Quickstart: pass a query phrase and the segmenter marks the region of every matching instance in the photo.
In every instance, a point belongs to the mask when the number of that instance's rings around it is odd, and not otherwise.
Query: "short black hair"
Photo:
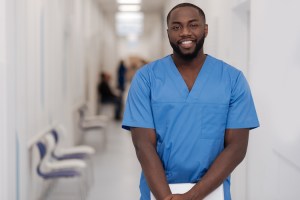
[[[198,10],[200,15],[203,16],[204,20],[205,23],[206,19],[204,11],[199,7],[193,4],[189,3],[181,3],[177,5],[170,10],[167,16],[167,24],[168,24],[170,17],[171,13],[176,9],[182,7],[192,7]]]

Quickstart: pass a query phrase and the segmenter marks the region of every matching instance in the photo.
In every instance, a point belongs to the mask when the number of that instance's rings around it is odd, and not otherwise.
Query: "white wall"
[[[6,38],[7,40],[6,33],[6,0],[0,0],[0,57],[0,96],[1,94],[0,103],[0,133],[1,137],[0,144],[0,158],[3,162],[0,166],[0,199],[8,199],[9,189],[9,185],[7,184],[9,179],[9,174],[7,173],[9,168],[8,161],[8,153],[10,149],[8,145],[8,137],[7,116],[8,111],[7,110],[7,100],[8,96],[7,87],[7,68],[6,45]]]
[[[73,120],[74,112],[81,103],[88,101],[96,102],[95,98],[96,94],[97,77],[89,78],[86,73],[98,74],[99,70],[100,57],[95,56],[100,54],[101,46],[101,24],[104,19],[96,1],[92,0],[87,1],[81,0],[59,0],[43,1],[35,0],[17,1],[0,0],[0,92],[0,127],[1,133],[0,150],[0,159],[6,164],[1,165],[0,199],[15,199],[34,200],[38,198],[47,187],[36,174],[36,167],[33,162],[32,152],[28,148],[28,142],[42,130],[54,122],[62,122],[71,131],[66,135],[67,141],[66,146],[79,142],[80,134],[75,132],[77,124]]]
[[[12,48],[16,43],[15,30],[16,19],[15,15],[16,11],[15,6],[15,2],[11,1],[2,0],[0,4],[1,11],[0,18],[0,39],[1,43],[0,52],[1,84],[0,82],[1,104],[1,112],[0,117],[2,122],[0,123],[1,135],[4,138],[1,141],[1,152],[0,159],[3,160],[3,168],[1,182],[2,191],[0,192],[0,196],[2,195],[3,199],[16,199],[19,195],[18,185],[17,183],[19,176],[17,166],[17,161],[18,154],[16,150],[18,146],[16,138],[16,132],[15,128],[16,122],[16,100],[15,87],[16,75],[15,76],[16,59],[12,57],[16,56],[16,50]]]
[[[249,199],[253,200],[278,199],[299,199],[300,195],[299,185],[300,175],[300,125],[299,121],[300,105],[299,107],[300,97],[299,89],[300,83],[300,62],[299,57],[300,43],[299,39],[300,31],[300,26],[297,20],[300,16],[298,9],[300,5],[299,1],[291,0],[283,2],[279,1],[264,0],[264,1],[252,0],[251,7],[251,64],[249,73],[259,115],[260,116],[261,126],[251,138],[250,145],[248,175]]]
[[[97,84],[99,81],[99,72],[101,68],[101,62],[103,62],[103,57],[102,55],[105,51],[103,47],[105,37],[103,37],[104,33],[102,32],[103,30],[105,20],[104,19],[104,15],[96,4],[96,0],[86,1],[84,10],[85,24],[84,22],[85,38],[85,47],[86,57],[85,61],[86,69],[86,82],[85,86],[86,96],[89,103],[90,113],[92,114],[96,114],[97,104],[98,104],[97,97],[98,99],[97,88]]]
[[[104,18],[105,16],[105,20],[101,29],[103,35],[103,39],[102,48],[101,54],[99,54],[103,61],[101,62],[100,67],[103,71],[110,73],[112,76],[111,84],[115,84],[116,82],[115,76],[118,65],[120,60],[120,56],[118,51],[117,44],[118,44],[117,37],[115,30],[115,17],[114,13],[105,13]]]

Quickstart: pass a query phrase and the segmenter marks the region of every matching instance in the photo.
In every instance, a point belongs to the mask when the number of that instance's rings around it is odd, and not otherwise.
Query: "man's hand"
[[[183,193],[185,194],[172,194],[166,197],[164,200],[192,200],[190,196],[189,197],[188,193]]]
[[[162,200],[173,200],[173,194],[171,194],[169,195]]]

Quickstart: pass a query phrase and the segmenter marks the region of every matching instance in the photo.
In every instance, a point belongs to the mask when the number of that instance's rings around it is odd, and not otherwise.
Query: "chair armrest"
[[[83,120],[88,121],[95,121],[93,120],[107,122],[109,121],[109,117],[105,115],[95,115],[93,116],[85,116]]]
[[[81,126],[84,128],[105,128],[108,124],[107,122],[99,121],[95,120],[89,121],[84,120],[81,122]]]
[[[71,159],[69,160],[57,161],[53,162],[49,162],[45,163],[45,166],[50,169],[53,170],[70,169],[82,169],[86,168],[86,163],[84,161],[80,160]]]
[[[79,146],[69,147],[64,148],[62,147],[58,147],[55,152],[55,153],[57,156],[69,154],[86,154],[90,155],[95,154],[95,149],[89,146],[83,145]]]

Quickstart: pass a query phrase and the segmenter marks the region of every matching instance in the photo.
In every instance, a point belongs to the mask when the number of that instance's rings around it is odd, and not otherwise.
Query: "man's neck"
[[[174,62],[177,68],[181,68],[181,70],[197,70],[197,71],[202,68],[202,66],[205,60],[206,56],[203,52],[199,52],[199,53],[194,59],[188,60],[183,59],[179,56],[174,53],[172,56]]]

